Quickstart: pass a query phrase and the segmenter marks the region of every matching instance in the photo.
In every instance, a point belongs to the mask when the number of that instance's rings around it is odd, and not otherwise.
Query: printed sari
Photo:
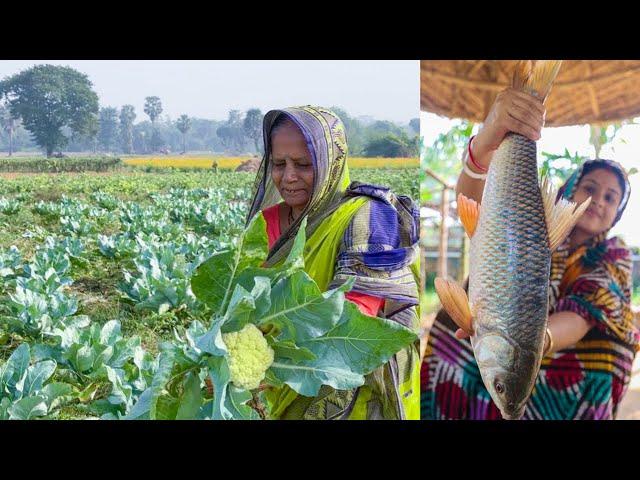
[[[640,333],[634,323],[631,308],[631,253],[618,237],[607,239],[608,230],[571,251],[568,238],[553,254],[551,265],[549,314],[565,311],[575,312],[585,319],[592,327],[586,335],[572,347],[554,353],[544,358],[533,392],[527,404],[523,418],[540,420],[601,419],[614,419],[631,377],[631,367],[640,342]],[[421,419],[501,419],[501,415],[483,384],[469,340],[457,340],[454,335],[457,327],[448,315],[442,309],[438,314],[430,333],[421,371]],[[579,181],[586,169],[605,168],[615,172],[623,181],[623,196],[614,224],[618,221],[627,204],[630,188],[625,172],[617,163],[604,160],[587,161],[571,176],[559,191],[559,197],[571,198]]]

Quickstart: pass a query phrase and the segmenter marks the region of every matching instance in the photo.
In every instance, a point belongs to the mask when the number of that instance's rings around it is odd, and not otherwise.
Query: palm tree
[[[160,134],[156,127],[155,121],[159,117],[163,110],[160,98],[156,96],[145,97],[144,111],[149,117],[151,121],[152,125],[152,129],[151,146],[153,151],[156,151],[159,145],[163,142]]]
[[[183,138],[183,149],[182,153],[184,154],[186,151],[186,134],[191,126],[191,120],[185,113],[178,118],[176,122],[176,126],[182,134]]]

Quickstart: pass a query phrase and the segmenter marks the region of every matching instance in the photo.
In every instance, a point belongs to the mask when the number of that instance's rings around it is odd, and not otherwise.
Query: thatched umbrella
[[[640,115],[640,61],[608,60],[564,60],[545,105],[547,112],[545,126],[552,127],[585,124],[610,123]],[[516,60],[462,60],[442,61],[422,60],[421,65],[421,110],[427,111],[453,118],[462,118],[477,122],[483,122],[497,93],[510,85]]]

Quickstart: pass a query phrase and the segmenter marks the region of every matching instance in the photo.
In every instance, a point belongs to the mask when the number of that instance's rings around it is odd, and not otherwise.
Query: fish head
[[[498,332],[491,332],[476,339],[474,343],[474,351],[483,381],[494,402],[501,412],[503,418],[510,420],[519,419],[523,416],[526,404],[534,384],[537,373],[535,356],[520,348],[515,342]]]

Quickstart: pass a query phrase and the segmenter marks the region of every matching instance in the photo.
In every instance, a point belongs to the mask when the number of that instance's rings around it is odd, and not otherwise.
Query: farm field
[[[207,169],[211,168],[214,160],[218,163],[218,168],[225,169],[234,169],[250,157],[221,157],[209,155],[186,155],[184,156],[152,156],[130,157],[123,157],[125,165],[134,166],[162,167],[185,168],[202,168]],[[418,168],[419,164],[418,158],[392,158],[374,157],[370,158],[358,157],[349,157],[348,162],[350,168],[392,168],[397,169]]]
[[[194,355],[190,338],[203,333],[213,311],[191,290],[191,280],[197,266],[217,252],[235,247],[244,228],[255,173],[178,172],[169,170],[150,173],[135,171],[66,174],[0,174],[0,383],[6,394],[0,404],[0,418],[134,418],[150,389],[160,395],[155,379],[167,368],[168,375]],[[413,169],[366,169],[351,169],[352,180],[388,185],[396,192],[418,198],[418,177]],[[155,418],[185,418],[185,388],[194,395],[194,373],[184,366],[177,390],[151,403]],[[243,392],[229,390],[229,396],[239,403],[233,415],[250,417]],[[169,368],[161,351],[163,342],[175,342],[179,347]]]

